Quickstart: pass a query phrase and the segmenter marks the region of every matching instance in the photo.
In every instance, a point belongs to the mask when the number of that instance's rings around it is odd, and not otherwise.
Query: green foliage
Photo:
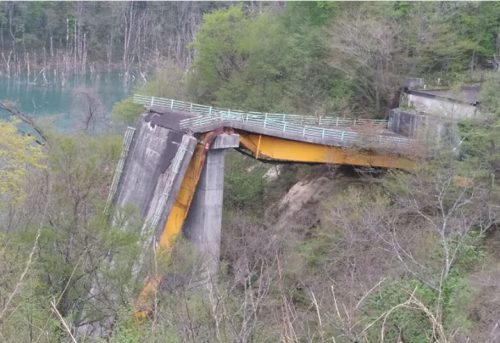
[[[40,280],[36,261],[20,283],[20,277],[27,262],[28,254],[34,244],[34,235],[32,231],[13,234],[0,234],[0,268],[3,277],[0,282],[0,309],[2,313],[0,324],[1,340],[6,342],[29,341],[36,338],[41,342],[53,342],[60,336],[60,322],[53,316],[50,307],[50,298],[48,294],[46,285]],[[6,300],[12,295],[17,286],[17,294],[15,294],[9,307]]]
[[[99,322],[112,343],[210,341],[272,342],[285,339],[312,342],[334,337],[338,342],[357,341],[364,326],[414,295],[432,313],[437,315],[448,336],[459,327],[465,331],[473,324],[468,316],[473,295],[469,275],[483,262],[485,254],[479,247],[482,211],[491,207],[484,195],[497,186],[476,177],[477,169],[491,181],[491,174],[500,175],[498,77],[486,80],[481,97],[482,108],[494,114],[481,122],[463,122],[462,162],[438,155],[428,160],[419,171],[389,173],[382,182],[365,177],[355,180],[342,176],[329,181],[299,209],[288,218],[272,211],[281,196],[298,177],[297,167],[286,168],[274,186],[267,186],[264,177],[268,167],[233,152],[227,153],[224,198],[229,229],[224,231],[223,262],[231,264],[216,278],[208,296],[197,283],[204,260],[182,239],[167,262],[154,260],[159,270],[167,272],[153,320],[138,326],[131,315],[137,286],[131,270],[141,249],[138,218],[124,209],[112,222],[102,212],[121,144],[120,138],[53,135],[47,154],[46,178],[36,175],[27,188],[24,167],[41,167],[42,156],[29,138],[18,135],[12,123],[0,124],[3,135],[1,160],[12,161],[0,167],[13,172],[12,183],[28,192],[25,200],[1,213],[5,230],[0,235],[0,311],[19,278],[41,222],[33,263],[0,324],[2,339],[28,341],[62,341],[66,334],[51,308],[51,300],[73,329],[89,322]],[[321,115],[361,107],[372,108],[388,106],[403,77],[437,75],[457,78],[472,66],[487,67],[497,45],[499,5],[494,3],[422,3],[402,2],[379,4],[299,2],[250,10],[251,5],[239,5],[207,14],[192,46],[197,51],[192,70],[185,72],[169,63],[156,73],[155,79],[135,90],[140,94],[191,100],[239,109],[297,112]],[[94,57],[105,59],[108,51],[102,48],[113,25],[97,23],[111,13],[122,21],[129,13],[162,16],[161,5],[135,3],[110,11],[108,5],[8,4],[0,6],[0,23],[14,30],[15,43],[40,48],[46,43],[34,32],[45,24],[59,49],[65,41],[66,17],[71,26],[78,17],[77,6],[104,6],[100,18],[82,20],[79,29],[89,33],[88,44],[94,47]],[[394,341],[401,330],[407,342],[427,342],[432,334],[432,323],[423,310],[404,305],[389,314],[385,325],[386,341]],[[113,107],[113,120],[131,125],[143,109],[128,99]],[[471,190],[455,184],[455,175],[472,176],[479,186]],[[381,319],[367,331],[367,342],[380,340]],[[450,265],[443,268],[447,248],[453,254]],[[332,198],[316,205],[326,191]],[[287,222],[295,221],[292,229],[285,232]],[[111,55],[121,52],[116,46],[110,47]],[[337,63],[340,50],[343,54],[344,64]],[[11,10],[23,16],[8,16]],[[387,279],[372,289],[383,278]]]
[[[207,15],[193,45],[198,54],[194,63],[194,71],[190,79],[190,92],[199,102],[212,103],[222,106],[263,111],[299,111],[314,114],[323,114],[346,107],[350,94],[341,77],[328,63],[329,57],[326,30],[326,24],[337,6],[325,3],[291,4],[283,14],[267,11],[255,17],[244,12],[242,6],[234,6],[226,10],[220,10]]]
[[[140,105],[134,103],[132,98],[128,98],[118,102],[113,105],[112,114],[112,119],[118,123],[122,123],[126,125],[134,125],[142,111],[144,111],[144,106]]]
[[[111,323],[110,319],[121,309],[130,306],[135,285],[131,270],[140,246],[135,218],[128,214],[110,224],[108,216],[103,213],[104,204],[116,161],[120,153],[121,139],[115,136],[93,137],[82,135],[67,136],[60,134],[52,134],[47,152],[47,166],[44,175],[33,175],[25,201],[15,210],[10,210],[10,221],[16,223],[15,230],[0,236],[1,269],[11,268],[11,276],[1,285],[0,299],[10,320],[0,322],[0,330],[4,337],[12,337],[18,329],[17,340],[30,341],[24,336],[41,337],[41,341],[53,342],[64,336],[61,321],[54,315],[52,302],[70,327],[80,327],[84,322],[102,321],[103,328]],[[7,307],[6,298],[15,288],[17,295]],[[19,323],[26,323],[28,329],[19,327]],[[30,251],[36,252],[29,261],[28,256]],[[27,263],[29,268],[23,275],[22,270]],[[8,265],[15,265],[14,270]]]
[[[261,209],[263,205],[264,193],[264,188],[265,184],[264,177],[266,170],[264,166],[247,157],[241,156],[233,152],[229,152],[226,156],[226,162],[224,182],[224,206],[229,209],[233,209],[251,211]]]
[[[186,73],[172,62],[164,64],[154,75],[154,79],[136,88],[133,93],[142,95],[169,98],[185,100],[189,100],[187,94]],[[143,105],[134,104],[132,97],[130,97],[114,104],[112,111],[112,119],[118,123],[133,126],[144,109]]]
[[[122,311],[118,314],[115,326],[109,342],[114,343],[136,343],[145,342],[145,338],[148,334],[148,330],[144,325],[140,325],[135,319],[134,321],[133,312],[130,310],[126,311]]]
[[[34,137],[28,135],[24,135],[19,132],[17,126],[19,123],[15,121],[11,122],[0,121],[0,160],[2,161],[0,167],[0,194],[4,197],[3,201],[11,201],[18,202],[24,197],[25,193],[22,186],[26,179],[30,170],[35,169],[39,169],[43,167],[43,159],[44,155],[40,146],[36,145]]]
[[[496,177],[500,177],[500,136],[498,133],[500,129],[500,102],[497,94],[500,87],[500,77],[497,72],[489,75],[483,84],[480,95],[482,115],[478,118],[462,121],[458,126],[463,139],[463,143],[461,147],[462,156],[465,162],[472,166],[478,171],[482,171],[483,177],[491,179],[492,176]]]
[[[196,70],[196,81],[190,81],[196,84],[196,90],[197,98],[209,102],[214,100],[214,92],[230,79],[231,73],[235,70],[237,71],[243,67],[245,57],[240,50],[244,46],[239,43],[239,39],[246,33],[250,20],[243,14],[243,10],[241,6],[233,6],[225,10],[218,10],[204,16],[202,28],[198,32],[195,40],[192,45],[197,51],[197,56],[194,63]]]
[[[246,18],[247,26],[242,28],[231,47],[237,56],[232,58],[240,61],[234,66],[230,66],[227,72],[228,77],[225,83],[221,85],[215,93],[216,103],[225,106],[236,107],[241,106],[246,109],[264,110],[266,109],[277,110],[277,101],[283,97],[284,90],[281,82],[287,74],[283,67],[282,58],[286,47],[282,39],[283,34],[280,26],[273,17],[265,13],[252,20]]]
[[[465,47],[464,52],[467,54],[462,62],[466,62],[471,59],[473,64],[478,64],[478,59],[481,65],[487,66],[498,49],[497,45],[498,25],[500,21],[500,5],[495,2],[485,2],[483,3],[465,3],[460,6],[457,11],[451,12],[450,19],[450,24],[457,29],[457,35],[460,46]]]
[[[59,309],[64,316],[72,316],[78,324],[83,314],[93,317],[105,315],[106,309],[91,305],[92,301],[84,301],[88,291],[101,277],[106,277],[106,282],[101,287],[118,287],[114,290],[125,292],[123,287],[131,283],[131,262],[138,252],[138,238],[136,233],[126,231],[121,227],[109,224],[107,216],[102,211],[116,161],[120,152],[120,138],[111,136],[96,138],[86,136],[68,137],[54,137],[49,156],[50,170],[54,178],[52,188],[53,192],[50,207],[58,211],[51,216],[50,225],[45,226],[40,237],[39,269],[52,294],[60,298]],[[111,266],[109,256],[113,256],[115,261]],[[97,296],[96,301],[104,301]]]
[[[432,313],[436,313],[437,307],[442,315],[443,326],[449,335],[458,327],[468,329],[471,324],[467,316],[467,307],[471,302],[472,291],[466,280],[466,274],[454,272],[443,284],[441,296],[436,290],[430,288],[423,283],[415,279],[394,280],[389,282],[368,298],[366,312],[370,314],[367,322],[373,321],[381,315],[401,304],[405,303],[412,295],[422,303]],[[401,332],[407,342],[412,343],[428,342],[433,335],[433,324],[431,319],[422,309],[410,306],[403,306],[390,313],[386,318],[384,336],[387,341],[395,340]],[[379,339],[382,324],[384,320],[379,320],[368,333],[369,341],[375,341]]]
[[[405,61],[413,68],[412,73],[419,72],[421,76],[438,76],[443,82],[451,81],[455,78],[479,67],[491,67],[490,61],[495,53],[496,38],[498,31],[498,21],[500,17],[500,9],[496,3],[463,3],[459,4],[441,3],[395,2],[388,14],[396,19],[397,27],[401,32],[399,37],[405,44],[402,51],[403,55],[408,54]],[[399,58],[399,53],[394,57]],[[421,30],[425,32],[424,37]]]
[[[475,171],[481,174],[482,177],[491,178],[492,175],[500,176],[500,138],[498,134],[500,127],[500,118],[491,117],[486,116],[478,120],[467,120],[460,123],[459,128],[463,137],[463,141],[461,153],[466,162],[480,168]]]
[[[324,265],[331,247],[331,244],[326,237],[320,236],[309,239],[301,243],[297,248],[300,255],[308,265],[308,266],[312,268],[316,268],[320,269],[325,267]]]
[[[413,292],[416,298],[429,307],[433,305],[437,297],[432,290],[416,280],[391,281],[370,297],[367,302],[372,314],[368,322],[374,320],[383,313],[396,306],[405,302]],[[419,343],[428,342],[427,337],[431,337],[432,333],[432,325],[422,312],[409,308],[402,308],[393,312],[389,317],[386,324],[385,336],[388,341],[395,340],[401,329],[404,334],[404,338],[410,343]],[[381,322],[368,333],[369,341],[376,341],[380,339]]]
[[[188,100],[186,90],[186,71],[182,69],[173,62],[166,62],[156,72],[154,75],[154,79],[137,88],[134,92],[143,95]]]
[[[293,30],[300,30],[300,26],[305,26],[312,25],[321,26],[329,23],[327,22],[332,19],[337,12],[340,5],[334,2],[314,1],[310,1],[306,2],[292,2],[288,4],[283,15],[286,25]]]
[[[472,230],[465,236],[460,246],[457,246],[457,242],[452,242],[452,248],[457,248],[457,259],[454,268],[452,272],[453,276],[457,276],[457,274],[463,274],[468,272],[474,269],[478,265],[484,261],[486,256],[486,251],[478,245],[480,241],[484,239],[483,235],[476,231]]]
[[[500,99],[498,95],[498,91],[500,88],[500,72],[496,71],[498,72],[493,72],[486,75],[486,79],[484,81],[481,85],[480,100],[481,111],[485,113],[490,113],[495,114],[497,118],[500,117]]]

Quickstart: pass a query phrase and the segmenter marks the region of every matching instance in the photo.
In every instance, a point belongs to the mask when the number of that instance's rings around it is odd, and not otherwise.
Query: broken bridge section
[[[198,134],[221,128],[229,128],[240,135],[240,147],[257,159],[273,161],[285,161],[303,163],[318,163],[341,164],[369,167],[377,167],[403,169],[413,169],[421,154],[422,144],[416,139],[412,139],[399,134],[388,128],[388,120],[330,117],[320,117],[290,114],[251,112],[202,105],[170,99],[147,97],[135,95],[134,102],[150,107],[150,111],[164,111],[169,116],[177,111],[190,116],[179,120],[179,129]]]
[[[221,132],[215,135],[200,167],[199,184],[197,179],[192,186],[187,180],[197,171],[193,167],[193,161],[200,138],[179,128],[179,124],[182,119],[190,118],[189,114],[172,111],[168,113],[150,111],[142,116],[135,131],[129,128],[126,132],[124,142],[124,154],[115,173],[118,187],[111,187],[109,199],[116,208],[134,207],[145,221],[141,229],[141,235],[144,240],[143,252],[134,267],[134,273],[138,276],[150,247],[168,250],[177,233],[166,230],[168,223],[174,221],[176,227],[184,227],[187,236],[202,253],[211,257],[207,259],[206,270],[215,271],[217,264],[220,238],[224,169],[224,150],[230,148],[237,148],[239,144],[239,135]],[[186,207],[187,217],[171,218],[179,216],[176,207]]]
[[[141,231],[145,243],[142,256],[138,260],[134,269],[136,274],[144,264],[146,253],[151,246],[160,254],[169,254],[176,238],[181,232],[203,256],[204,267],[199,276],[201,283],[206,284],[217,269],[220,245],[224,174],[224,150],[231,148],[237,148],[261,160],[281,162],[349,164],[359,166],[410,169],[414,167],[416,160],[412,151],[414,142],[387,129],[387,122],[382,120],[365,120],[330,117],[320,118],[308,116],[237,111],[168,99],[135,96],[133,101],[147,106],[148,110],[140,119],[135,133],[127,131],[124,144],[125,151],[119,164],[109,199],[118,208],[134,206],[145,221]],[[138,301],[139,317],[144,316],[152,308],[151,297],[160,288],[161,276],[157,275],[149,279]]]

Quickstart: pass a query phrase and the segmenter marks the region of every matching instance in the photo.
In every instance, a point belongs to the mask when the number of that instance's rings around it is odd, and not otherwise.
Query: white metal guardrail
[[[306,116],[291,114],[283,114],[241,111],[202,105],[171,99],[134,95],[134,102],[140,104],[151,107],[161,107],[198,114],[194,117],[181,120],[180,127],[192,129],[201,128],[217,124],[230,126],[236,124],[242,125],[246,128],[250,128],[270,130],[278,134],[283,133],[306,139],[320,140],[325,143],[332,142],[337,142],[344,146],[360,144],[378,144],[393,148],[408,147],[412,141],[407,138],[373,133],[369,132],[370,127],[378,128],[387,126],[387,121],[383,120],[359,119],[348,119],[333,117],[317,118],[313,116]],[[350,130],[335,129],[331,127],[347,128],[365,123],[368,128],[368,132],[362,133]]]
[[[242,119],[248,116],[255,117],[266,117],[266,119],[271,120],[301,124],[302,125],[337,127],[347,127],[361,125],[365,125],[383,128],[387,127],[387,120],[336,117],[330,116],[320,117],[304,115],[290,114],[251,112],[241,111],[203,105],[171,99],[145,96],[136,94],[133,98],[134,103],[144,105],[150,107],[166,108],[172,110],[188,112],[196,114],[200,116],[219,116],[221,112],[229,115],[240,116]]]
[[[412,140],[406,138],[379,134],[361,133],[350,130],[344,130],[304,125],[289,122],[277,121],[269,117],[249,115],[243,116],[236,115],[231,111],[230,113],[219,112],[217,116],[194,117],[181,120],[180,125],[181,128],[192,129],[201,128],[217,124],[232,126],[239,124],[248,129],[254,128],[258,130],[269,130],[273,132],[277,135],[282,134],[288,134],[305,138],[319,139],[325,142],[340,142],[344,145],[350,145],[363,142],[370,143],[378,143],[383,145],[396,146],[408,146]]]

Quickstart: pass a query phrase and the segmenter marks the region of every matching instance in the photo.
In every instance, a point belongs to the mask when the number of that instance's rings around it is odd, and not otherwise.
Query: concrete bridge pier
[[[221,230],[223,202],[224,172],[224,161],[225,149],[239,147],[239,135],[230,134],[222,134],[217,137],[210,151],[208,151],[206,160],[190,209],[183,228],[183,233],[186,239],[191,242],[199,254],[203,262],[199,282],[207,284],[213,275],[217,272],[220,254]]]

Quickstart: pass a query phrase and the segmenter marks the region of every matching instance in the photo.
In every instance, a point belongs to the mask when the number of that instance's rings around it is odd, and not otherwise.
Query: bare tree
[[[384,104],[390,97],[392,92],[396,90],[398,85],[398,68],[394,56],[398,49],[396,37],[400,34],[401,29],[395,24],[384,18],[378,18],[370,15],[366,6],[357,6],[345,12],[342,17],[336,20],[330,35],[331,39],[332,55],[331,64],[353,81],[359,96],[373,106],[376,111],[380,111]]]
[[[87,133],[95,132],[99,124],[103,122],[104,118],[104,108],[100,98],[95,88],[80,87],[75,89],[72,91],[73,101],[73,109],[81,119],[83,131]]]

